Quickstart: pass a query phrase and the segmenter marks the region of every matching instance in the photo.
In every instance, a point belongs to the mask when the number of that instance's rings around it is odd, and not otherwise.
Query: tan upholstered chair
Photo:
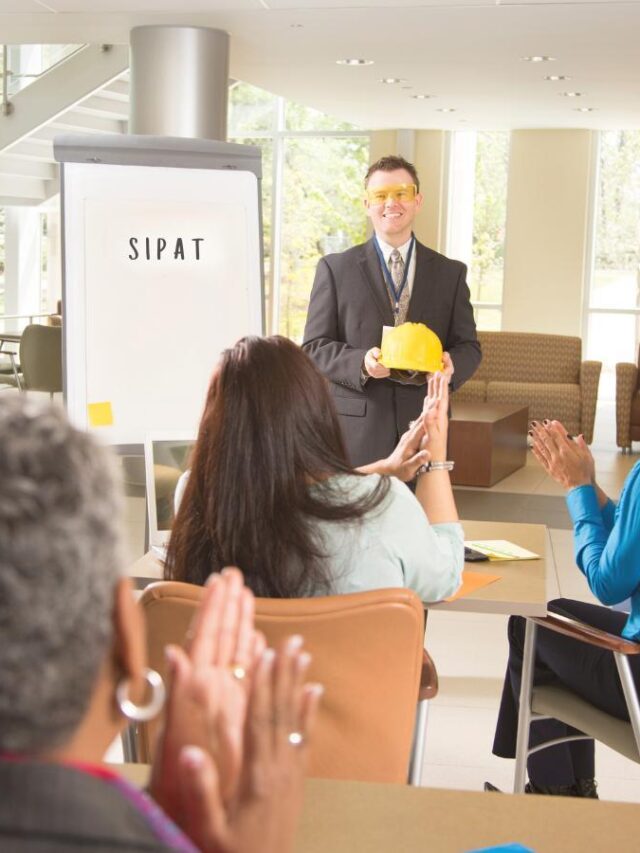
[[[588,443],[592,442],[601,362],[582,361],[582,343],[579,337],[515,332],[478,332],[484,358],[474,376],[455,393],[454,400],[458,402],[486,402],[528,405],[530,419],[542,420],[546,418],[561,420],[571,434],[583,434]]]
[[[423,605],[412,591],[404,589],[383,589],[354,594],[304,599],[256,599],[256,624],[265,634],[270,645],[275,645],[283,638],[297,632],[305,637],[305,646],[312,654],[310,678],[326,686],[311,749],[309,771],[312,776],[365,781],[420,783],[427,701],[437,693],[437,673],[423,647],[424,619]],[[148,585],[140,599],[146,615],[150,666],[165,675],[164,649],[168,643],[182,643],[192,616],[204,592],[202,587],[175,582],[161,582]],[[159,722],[137,727],[135,734],[136,760],[150,761]]]
[[[553,614],[543,618],[527,617],[522,676],[524,694],[521,694],[521,707],[519,712],[514,783],[514,793],[524,792],[530,725],[539,717],[553,717],[584,733],[554,740],[532,749],[536,751],[558,743],[588,737],[599,741],[636,762],[640,762],[640,706],[628,659],[632,655],[640,654],[640,644],[632,642],[564,616]],[[566,688],[550,685],[533,686],[533,676],[536,635],[538,626],[595,646],[614,654],[631,722],[627,723],[595,707]]]
[[[21,390],[46,391],[52,398],[54,393],[62,391],[62,327],[54,327],[37,324],[32,324],[25,327],[20,339],[19,351],[20,371],[16,378],[12,375],[2,376],[1,383],[16,386]]]
[[[637,364],[627,363],[616,363],[616,443],[625,452],[631,451],[633,441],[640,441],[640,348],[639,351]]]

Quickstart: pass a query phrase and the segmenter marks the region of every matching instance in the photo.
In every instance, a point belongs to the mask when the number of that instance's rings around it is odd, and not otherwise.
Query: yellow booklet
[[[540,559],[540,555],[530,551],[506,540],[473,540],[464,542],[465,546],[482,553],[486,555],[490,561],[503,561],[526,560]]]

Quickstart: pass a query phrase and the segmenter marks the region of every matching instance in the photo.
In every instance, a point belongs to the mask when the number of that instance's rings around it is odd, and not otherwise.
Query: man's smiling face
[[[413,178],[404,168],[391,171],[375,171],[370,177],[366,188],[368,196],[365,200],[365,207],[377,235],[385,242],[396,247],[403,245],[411,236],[413,221],[423,202],[423,196],[415,191]],[[387,187],[389,191],[382,203],[370,200],[371,191],[379,190],[381,194]],[[403,186],[414,188],[415,198],[408,198],[413,192],[403,193],[398,190]]]

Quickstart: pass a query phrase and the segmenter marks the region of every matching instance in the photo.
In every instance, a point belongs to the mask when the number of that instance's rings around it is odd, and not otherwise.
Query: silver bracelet
[[[438,470],[444,470],[449,471],[453,470],[455,464],[454,461],[449,460],[445,461],[430,461],[427,463],[420,466],[416,472],[416,476],[419,476],[423,474]]]

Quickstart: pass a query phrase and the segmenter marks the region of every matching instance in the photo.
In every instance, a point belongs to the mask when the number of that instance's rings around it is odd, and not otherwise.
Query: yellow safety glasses
[[[367,190],[367,198],[370,205],[383,205],[389,198],[394,202],[410,202],[415,199],[417,192],[417,188],[415,184],[397,184],[393,185],[388,185],[370,189]]]

